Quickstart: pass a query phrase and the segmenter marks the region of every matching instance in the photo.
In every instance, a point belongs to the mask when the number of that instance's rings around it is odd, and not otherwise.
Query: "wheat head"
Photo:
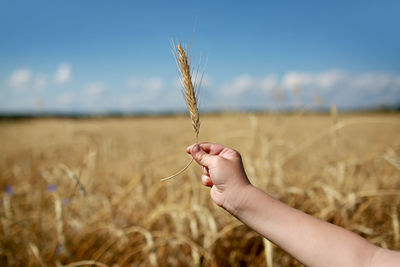
[[[193,129],[196,135],[196,144],[198,141],[198,137],[200,126],[199,112],[197,104],[197,98],[195,89],[193,85],[192,80],[190,69],[190,65],[189,65],[186,53],[180,42],[177,49],[178,51],[178,56],[177,61],[179,66],[183,81],[184,89],[184,95],[188,110],[189,110],[191,120]]]

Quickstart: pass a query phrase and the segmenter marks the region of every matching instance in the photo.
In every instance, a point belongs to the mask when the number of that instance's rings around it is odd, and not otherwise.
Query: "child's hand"
[[[376,247],[358,235],[336,226],[323,221],[290,207],[251,185],[245,173],[240,155],[237,151],[217,144],[203,143],[187,147],[187,151],[203,168],[202,181],[204,185],[211,187],[211,196],[217,205],[221,206],[244,223],[286,251],[307,266],[400,266],[400,253]]]
[[[206,143],[200,143],[199,145],[195,144],[187,148],[186,152],[192,155],[194,159],[203,167],[202,182],[205,185],[211,187],[210,194],[215,203],[229,211],[230,213],[234,213],[241,201],[239,196],[243,195],[243,191],[250,183],[244,170],[240,154],[236,151],[218,144]]]

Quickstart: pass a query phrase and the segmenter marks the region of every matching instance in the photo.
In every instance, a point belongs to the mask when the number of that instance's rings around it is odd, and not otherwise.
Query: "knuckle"
[[[205,175],[202,175],[201,178],[203,184],[206,185],[207,180]]]
[[[242,156],[241,155],[237,150],[233,150],[233,156],[239,160],[242,160]]]
[[[198,153],[197,155],[197,159],[202,162],[203,162],[205,158],[205,154],[203,153]]]

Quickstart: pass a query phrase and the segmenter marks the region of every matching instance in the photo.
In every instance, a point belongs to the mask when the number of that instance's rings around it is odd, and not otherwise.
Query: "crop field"
[[[119,118],[6,120],[0,121],[0,266],[255,266],[302,266],[297,261],[215,205],[209,197],[209,188],[202,186],[200,179],[201,168],[194,163],[183,174],[165,182],[159,180],[174,173],[190,160],[184,149],[195,141],[188,116],[162,116],[153,117]],[[247,173],[252,183],[291,206],[360,234],[371,242],[383,247],[400,250],[400,114],[381,114],[323,115],[303,113],[289,114],[243,114],[202,115],[199,140],[219,143],[236,149],[241,153]]]

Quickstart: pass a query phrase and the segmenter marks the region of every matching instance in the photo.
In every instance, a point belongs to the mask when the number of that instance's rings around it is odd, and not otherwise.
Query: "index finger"
[[[226,147],[223,146],[223,145],[212,143],[207,142],[203,142],[198,144],[205,152],[211,155],[219,155]],[[192,147],[196,144],[190,145],[192,146],[187,147],[186,152],[189,153],[192,149]]]

